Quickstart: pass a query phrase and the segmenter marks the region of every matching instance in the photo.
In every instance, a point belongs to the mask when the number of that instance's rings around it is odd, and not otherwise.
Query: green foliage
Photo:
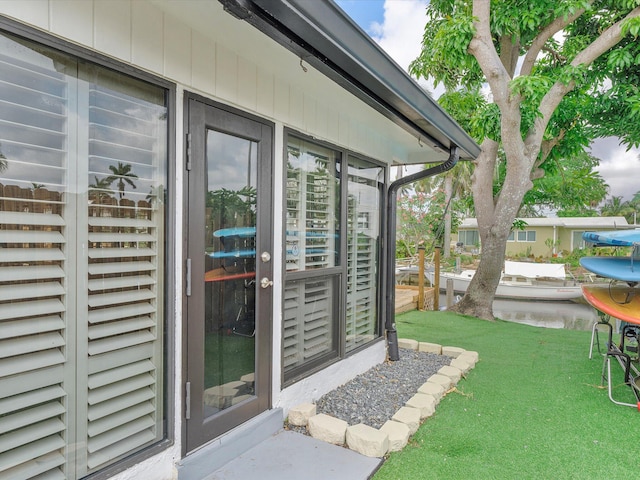
[[[523,205],[528,206],[540,214],[545,210],[556,210],[560,216],[590,216],[589,211],[595,212],[594,206],[600,204],[606,196],[608,187],[604,180],[595,169],[598,164],[598,159],[584,152],[560,162],[545,162],[545,176],[534,181],[533,188],[525,194]],[[578,215],[566,215],[561,212],[572,211]]]
[[[480,85],[483,75],[477,63],[468,53],[467,49],[474,33],[471,4],[464,1],[440,1],[431,3],[426,7],[429,28],[425,28],[423,39],[423,46],[429,46],[423,49],[419,57],[410,64],[410,72],[419,78],[425,71],[434,81],[436,86],[442,83],[448,89],[452,89],[458,85],[463,85],[469,88]]]
[[[529,224],[525,221],[521,219],[515,219],[512,224],[511,230],[514,231],[516,230],[521,231],[525,230],[525,229],[528,225]]]
[[[520,122],[523,139],[536,125],[540,101],[555,82],[565,85],[575,85],[574,90],[563,99],[546,128],[544,140],[556,142],[547,159],[558,161],[569,158],[587,147],[595,137],[619,135],[627,145],[636,146],[640,143],[640,95],[639,86],[640,44],[636,38],[640,32],[640,18],[630,18],[623,23],[622,32],[627,37],[591,64],[571,65],[572,60],[614,23],[622,19],[639,4],[638,0],[615,0],[601,1],[573,0],[565,1],[539,0],[535,2],[492,2],[490,24],[497,52],[501,55],[505,44],[517,47],[522,57],[527,51],[538,34],[554,21],[584,10],[577,20],[567,25],[561,33],[548,39],[529,76],[516,75],[509,84],[511,95],[520,98]],[[486,99],[478,101],[475,109],[466,105],[470,98],[476,98],[486,79],[468,48],[473,35],[472,0],[440,0],[430,2],[427,8],[427,19],[420,56],[411,64],[410,72],[417,77],[431,78],[436,84],[444,84],[448,91],[457,93],[442,104],[480,143],[486,138],[500,140],[502,115],[496,105]],[[451,104],[457,99],[462,105],[455,107]],[[472,92],[465,96],[460,91]]]
[[[446,206],[444,191],[440,187],[431,193],[417,192],[411,192],[399,196],[397,204],[399,225],[397,232],[397,241],[396,258],[403,258],[411,257],[416,254],[418,246],[425,246],[427,253],[431,253],[434,247],[442,245],[444,234],[444,218]],[[455,230],[460,222],[459,215],[452,214],[452,226]]]
[[[245,186],[239,190],[231,190],[224,188],[207,192],[206,207],[212,209],[213,230],[226,226],[254,226],[256,221],[255,219],[256,203],[256,191],[254,187]]]

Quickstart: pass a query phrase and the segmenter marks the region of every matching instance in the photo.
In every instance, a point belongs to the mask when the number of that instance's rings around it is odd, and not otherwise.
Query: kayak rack
[[[603,357],[603,363],[601,381],[602,386],[607,383],[608,394],[609,398],[614,404],[636,408],[640,411],[640,371],[638,368],[638,357],[640,346],[640,326],[638,325],[624,323],[621,330],[619,345],[613,341],[613,327],[607,315],[601,315],[600,321],[594,323],[592,333],[591,346],[589,358],[592,358],[594,339],[596,340],[598,346],[598,350]],[[636,403],[630,403],[618,400],[613,395],[613,382],[611,372],[611,364],[612,360],[617,360],[624,373],[623,382],[630,387],[635,397]],[[606,353],[601,352],[598,336],[598,325],[606,326],[608,332],[607,349]],[[635,345],[631,346],[626,344],[630,340],[635,340]]]

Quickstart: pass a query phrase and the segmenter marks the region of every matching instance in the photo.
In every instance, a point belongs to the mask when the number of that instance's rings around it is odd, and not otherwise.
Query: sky
[[[424,10],[429,0],[335,0],[338,5],[406,71],[410,62],[419,55],[422,35],[426,19]],[[626,147],[620,146],[617,137],[596,140],[591,147],[591,154],[600,160],[599,172],[609,186],[609,196],[617,196],[629,201],[636,192],[640,191],[639,173],[640,167],[640,148],[626,151]],[[443,90],[421,80],[420,84],[427,88],[436,99]]]

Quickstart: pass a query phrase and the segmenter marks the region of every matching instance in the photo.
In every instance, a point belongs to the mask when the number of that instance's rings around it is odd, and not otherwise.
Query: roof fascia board
[[[406,73],[372,40],[331,1],[310,0],[219,0],[230,13],[248,22],[293,52],[369,105],[415,136],[422,143],[448,154],[452,146],[458,146],[462,159],[474,159],[480,154],[480,148],[458,124]]]

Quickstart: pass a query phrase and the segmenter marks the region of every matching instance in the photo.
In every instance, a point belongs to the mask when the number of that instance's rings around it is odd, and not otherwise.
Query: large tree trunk
[[[494,320],[492,305],[501,275],[505,255],[506,243],[524,195],[532,185],[527,176],[521,173],[530,170],[531,161],[522,155],[511,161],[512,171],[507,174],[500,193],[497,197],[493,197],[492,179],[498,151],[498,144],[491,140],[485,140],[482,145],[482,151],[477,160],[473,176],[472,187],[482,251],[479,266],[462,300],[452,308],[459,313],[489,320]]]
[[[494,297],[501,275],[501,271],[503,267],[506,242],[504,235],[490,235],[482,240],[482,254],[481,261],[475,274],[464,296],[457,304],[452,307],[453,311],[463,314],[493,321],[494,317],[492,307]]]

